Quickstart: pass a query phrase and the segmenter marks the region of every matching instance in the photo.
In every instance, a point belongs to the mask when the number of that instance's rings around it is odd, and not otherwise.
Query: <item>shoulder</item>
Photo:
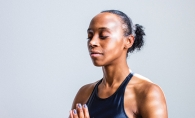
[[[138,106],[139,111],[142,115],[143,116],[147,118],[167,118],[167,113],[166,102],[164,94],[161,88],[150,80],[149,79],[138,74],[134,74],[133,78],[132,79],[132,83],[130,81],[130,84],[132,84],[136,94],[137,98]]]
[[[136,86],[136,83],[138,88],[142,93],[142,94],[146,96],[155,95],[164,95],[162,90],[158,85],[154,83],[149,79],[143,76],[138,74],[134,74],[135,84]]]
[[[162,97],[164,98],[164,94],[162,90],[158,85],[154,83],[150,80],[147,78],[143,76],[138,74],[134,74],[134,76],[132,78],[132,82],[129,82],[129,84],[133,86],[134,90],[136,91],[136,95],[140,97],[138,98],[141,98],[142,103],[150,98],[153,97],[157,98]],[[150,100],[152,99],[149,99]]]
[[[85,85],[80,88],[77,93],[75,97],[72,105],[72,109],[75,108],[75,107],[77,103],[85,104],[89,98],[95,86],[98,82],[98,81],[93,83],[87,84]]]

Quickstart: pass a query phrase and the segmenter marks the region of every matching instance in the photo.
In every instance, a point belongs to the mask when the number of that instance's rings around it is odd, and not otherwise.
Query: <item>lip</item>
[[[90,56],[93,57],[98,57],[103,55],[104,54],[98,51],[90,51]]]

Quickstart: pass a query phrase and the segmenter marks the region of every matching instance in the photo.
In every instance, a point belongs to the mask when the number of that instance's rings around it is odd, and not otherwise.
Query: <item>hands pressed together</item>
[[[70,113],[69,118],[90,118],[87,105],[86,104],[82,105],[79,103],[77,104],[76,105],[76,109],[71,110]]]

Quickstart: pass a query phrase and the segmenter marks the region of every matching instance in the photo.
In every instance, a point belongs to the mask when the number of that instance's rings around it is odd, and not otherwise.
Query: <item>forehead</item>
[[[120,28],[122,24],[121,25],[121,21],[120,17],[114,14],[110,13],[101,13],[97,15],[91,20],[89,27],[89,29],[95,29],[93,30],[100,28],[105,27],[103,28],[113,29]]]

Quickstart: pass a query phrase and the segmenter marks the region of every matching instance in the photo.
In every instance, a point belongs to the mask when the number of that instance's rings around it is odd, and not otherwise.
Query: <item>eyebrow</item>
[[[98,28],[98,30],[111,30],[109,28],[105,27],[102,27]],[[88,28],[87,31],[88,32],[92,31],[92,29],[90,28]]]
[[[92,29],[88,28],[87,31],[88,32],[92,31]]]

